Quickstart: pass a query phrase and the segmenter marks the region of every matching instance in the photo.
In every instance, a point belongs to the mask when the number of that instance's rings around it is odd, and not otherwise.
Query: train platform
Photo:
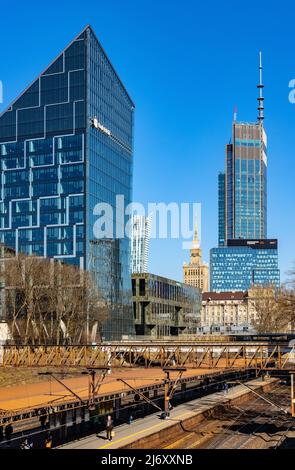
[[[214,393],[203,397],[180,405],[171,410],[169,419],[160,419],[160,413],[155,413],[144,418],[135,420],[130,424],[124,424],[114,428],[115,435],[112,441],[107,441],[105,432],[93,435],[61,445],[58,449],[117,449],[130,446],[133,447],[134,443],[139,440],[146,437],[144,447],[148,449],[149,437],[151,442],[153,436],[163,431],[168,432],[174,426],[178,424],[187,422],[199,416],[202,420],[202,415],[211,410],[218,405],[222,405],[229,404],[231,401],[236,400],[250,392],[244,385],[239,385],[229,388],[227,393],[221,392]],[[267,385],[275,382],[279,379],[268,378],[263,381],[259,378],[245,383],[255,390],[258,390]]]

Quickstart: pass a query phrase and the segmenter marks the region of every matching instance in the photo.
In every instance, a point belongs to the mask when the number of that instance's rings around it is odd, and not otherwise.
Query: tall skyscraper
[[[262,74],[262,61],[260,52],[259,63],[259,77],[258,118],[256,123],[237,122],[235,109],[232,130],[232,137],[230,143],[226,145],[226,157],[225,172],[218,174],[218,248],[212,248],[210,254],[210,290],[246,290],[255,285],[274,285],[278,287],[280,283],[280,275],[278,267],[278,245],[277,240],[267,240],[267,139],[264,127],[264,104]]]
[[[221,247],[227,239],[267,239],[267,139],[265,130],[263,125],[264,113],[262,90],[264,86],[262,82],[262,65],[260,52],[260,63],[259,67],[260,77],[258,88],[260,92],[259,96],[258,119],[257,123],[237,122],[235,112],[232,130],[232,138],[230,143],[226,145],[226,168],[224,176],[219,176],[219,225],[220,229],[219,242]],[[224,227],[224,234],[221,233]],[[224,178],[224,184],[221,183]]]
[[[183,277],[184,283],[198,288],[202,291],[208,291],[208,264],[202,261],[202,251],[200,245],[198,234],[197,225],[196,225],[194,234],[194,238],[190,252],[190,262],[183,265]]]
[[[225,236],[225,173],[220,172],[218,176],[218,240],[219,246],[224,246],[226,241]]]
[[[131,297],[130,258],[129,238],[118,238],[108,232],[101,240],[96,238],[93,229],[98,217],[95,207],[98,202],[108,203],[113,210],[111,218],[114,228],[119,219],[125,227],[125,216],[116,212],[116,195],[124,195],[126,205],[131,202],[132,188],[134,104],[90,26],[87,26],[0,116],[1,197],[0,208],[0,242],[20,252],[58,259],[92,271],[100,291],[107,304],[107,318],[103,327],[103,335],[108,339],[118,339],[123,335],[133,334],[134,330]]]
[[[134,215],[132,218],[131,248],[131,269],[132,273],[147,273],[148,269],[148,257],[150,236],[151,222],[151,216],[146,217],[142,215]]]

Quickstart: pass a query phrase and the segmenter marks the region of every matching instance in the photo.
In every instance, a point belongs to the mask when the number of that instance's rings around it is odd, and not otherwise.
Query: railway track
[[[192,449],[196,448],[217,449],[244,449],[267,448],[276,448],[283,442],[287,434],[295,425],[294,420],[289,413],[285,414],[279,409],[264,401],[260,398],[253,398],[239,406],[228,407],[222,406],[210,416],[200,423],[195,429],[188,431],[184,430],[183,435],[174,442],[166,443],[163,448],[170,449]],[[284,409],[288,409],[290,402],[290,390],[288,385],[276,384],[272,390],[267,393],[263,393],[264,397],[277,404]]]
[[[283,433],[287,431],[292,423],[292,419],[289,414],[285,415],[281,410],[265,402],[261,399],[257,398],[249,403],[240,413],[237,408],[237,417],[232,416],[233,420],[224,428],[224,424],[222,425],[225,432],[223,435],[213,438],[206,447],[211,449],[222,448],[240,449],[263,448],[275,447],[276,443],[281,439]],[[270,392],[263,395],[268,399],[286,409],[289,407],[289,387],[278,385]]]

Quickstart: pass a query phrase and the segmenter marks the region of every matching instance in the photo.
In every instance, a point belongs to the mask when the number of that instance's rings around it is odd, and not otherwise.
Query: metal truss
[[[93,346],[74,345],[70,346],[0,346],[0,367],[89,367],[145,367],[149,368],[160,367],[184,367],[202,369],[231,369],[235,368],[254,369],[295,369],[295,346],[291,347],[277,343],[240,343],[236,342],[226,343],[200,343],[196,344],[188,343],[138,343],[119,343],[101,344]]]

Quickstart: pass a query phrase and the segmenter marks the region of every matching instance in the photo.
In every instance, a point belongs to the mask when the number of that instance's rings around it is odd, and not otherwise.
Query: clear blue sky
[[[4,0],[1,4],[1,23],[0,34],[1,54],[0,77],[4,85],[4,103],[1,110],[26,87],[87,23],[91,24],[125,85],[136,104],[135,129],[134,200],[145,203],[161,201],[202,202],[202,243],[205,261],[209,256],[209,249],[217,244],[217,173],[224,168],[224,147],[230,138],[234,104],[238,109],[238,120],[256,121],[257,109],[258,51],[263,51],[265,94],[265,125],[268,137],[268,236],[279,238],[280,265],[283,279],[295,259],[295,149],[295,105],[288,102],[288,82],[295,77],[294,2],[267,0],[240,2],[235,0],[198,2],[194,0],[165,0],[51,1],[47,3],[31,1],[12,3]],[[182,249],[180,240],[151,240],[149,271],[182,280],[182,262],[189,257]]]

